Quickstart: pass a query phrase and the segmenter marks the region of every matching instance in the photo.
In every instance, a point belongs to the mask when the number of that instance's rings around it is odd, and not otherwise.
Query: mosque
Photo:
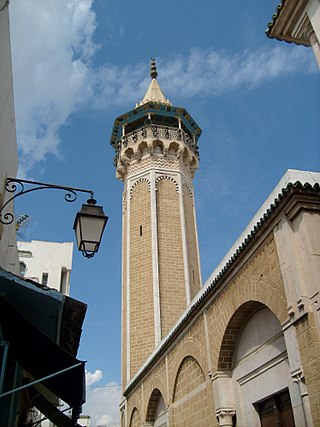
[[[202,131],[186,109],[174,106],[164,95],[158,83],[155,60],[151,64],[151,83],[142,101],[132,110],[116,118],[110,141],[116,152],[115,163],[117,176],[124,184],[122,207],[123,223],[122,246],[122,378],[121,427],[155,426],[185,427],[244,426],[248,427],[291,426],[308,427],[320,425],[320,267],[320,173],[288,170],[221,263],[202,286],[192,179],[199,165],[198,140]]]

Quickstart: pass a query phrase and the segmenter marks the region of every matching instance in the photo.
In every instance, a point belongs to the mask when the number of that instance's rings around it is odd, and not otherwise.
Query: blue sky
[[[263,33],[279,1],[233,0],[226,2],[179,0],[162,0],[158,2],[113,0],[11,0],[10,9],[16,117],[20,160],[20,177],[91,189],[110,218],[99,254],[93,260],[86,260],[75,250],[71,280],[71,296],[89,304],[78,356],[87,361],[89,385],[86,412],[93,417],[92,425],[112,423],[116,418],[120,378],[120,338],[121,206],[122,184],[116,180],[113,164],[113,152],[109,140],[114,118],[132,109],[143,97],[149,83],[149,57],[157,57],[159,84],[173,105],[186,107],[203,131],[200,141],[200,168],[194,180],[202,274],[204,282],[228,250],[287,169],[318,170],[320,161],[319,134],[319,74],[311,49],[270,40]],[[80,198],[77,204],[66,204],[60,192],[47,191],[23,197],[17,201],[16,210],[31,215],[31,220],[24,231],[25,239],[69,241],[74,239],[72,227],[75,214],[84,200]]]

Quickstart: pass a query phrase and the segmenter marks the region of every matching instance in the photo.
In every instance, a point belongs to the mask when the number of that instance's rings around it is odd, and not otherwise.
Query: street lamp
[[[75,231],[78,248],[86,258],[92,258],[99,248],[105,226],[109,218],[104,214],[102,206],[96,206],[96,202],[93,191],[83,189],[33,181],[25,180],[14,178],[6,178],[5,191],[15,194],[0,208],[0,223],[7,225],[11,224],[14,220],[14,215],[10,212],[2,213],[8,204],[16,198],[24,194],[43,189],[56,189],[65,191],[66,193],[64,197],[66,202],[74,202],[77,198],[77,192],[89,193],[90,197],[77,214],[75,220],[73,228]]]
[[[108,220],[108,217],[104,215],[102,206],[96,206],[96,200],[92,198],[87,200],[87,204],[83,204],[80,211],[77,213],[73,228],[75,231],[78,249],[80,250],[85,257],[90,258],[98,251],[102,236],[105,226]]]

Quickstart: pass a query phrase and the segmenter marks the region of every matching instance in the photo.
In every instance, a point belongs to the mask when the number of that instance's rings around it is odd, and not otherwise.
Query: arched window
[[[26,273],[26,264],[22,261],[19,262],[20,275],[23,277],[25,277]]]

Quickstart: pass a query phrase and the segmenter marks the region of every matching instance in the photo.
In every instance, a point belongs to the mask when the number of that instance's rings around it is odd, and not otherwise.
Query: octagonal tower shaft
[[[173,107],[164,97],[154,77],[143,101],[133,110],[116,119],[111,139],[111,143],[116,150],[115,164],[118,178],[124,181],[123,202],[122,272],[122,384],[126,386],[159,343],[166,335],[201,287],[201,278],[192,179],[195,171],[198,167],[198,155],[197,140],[201,131],[189,114],[182,108]],[[149,99],[155,92],[160,100]]]

